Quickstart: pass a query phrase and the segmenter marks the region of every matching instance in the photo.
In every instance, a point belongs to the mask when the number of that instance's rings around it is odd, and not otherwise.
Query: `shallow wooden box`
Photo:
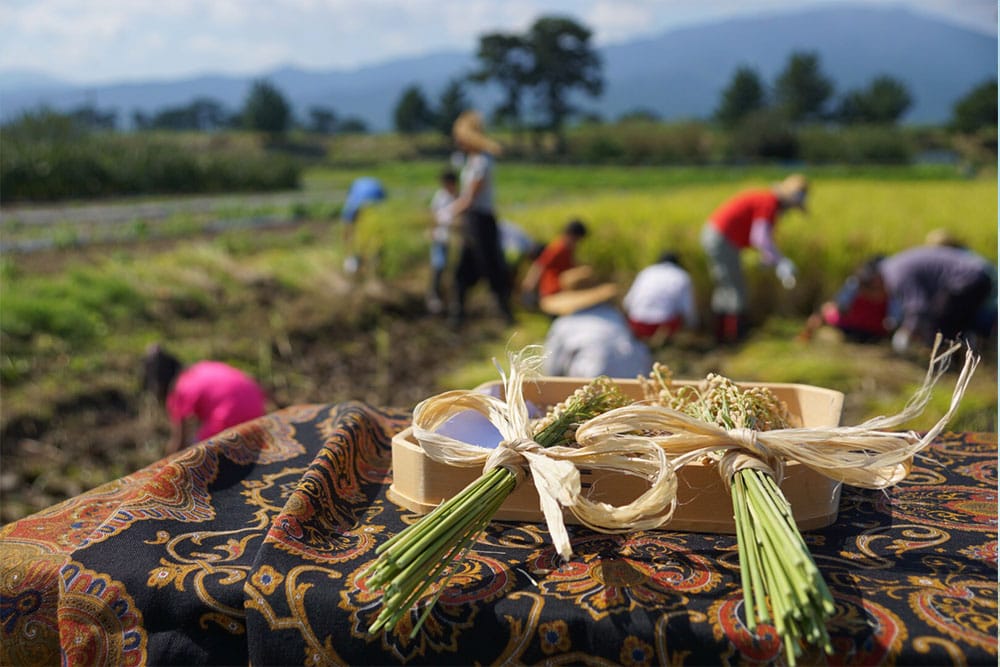
[[[387,494],[391,501],[411,511],[426,514],[444,500],[452,497],[481,474],[481,469],[452,467],[431,460],[412,436],[412,428],[406,428],[392,439],[393,481]],[[697,463],[684,466],[678,471],[678,503],[672,518],[661,528],[668,530],[720,533],[735,533],[730,497],[714,465]],[[782,489],[791,505],[797,523],[802,531],[828,526],[836,520],[842,485],[792,461],[786,466]],[[806,427],[839,425],[844,395],[833,390],[806,385],[782,383],[748,383],[744,386],[766,386],[787,404],[790,413]],[[621,473],[582,470],[581,483],[590,498],[618,505],[630,502],[645,488],[639,478]],[[544,378],[524,385],[524,398],[542,408],[556,404],[588,381],[580,378]],[[531,481],[525,481],[506,499],[495,519],[543,522],[537,494]],[[635,399],[642,398],[637,380],[615,380],[624,392]],[[476,389],[500,394],[500,382],[483,384]],[[575,517],[566,512],[567,523],[575,523]],[[674,381],[679,385],[698,383],[691,381]]]

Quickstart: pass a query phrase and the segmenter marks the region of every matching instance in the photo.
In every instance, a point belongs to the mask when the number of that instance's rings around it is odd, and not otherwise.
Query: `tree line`
[[[550,17],[539,19],[525,34],[494,32],[480,36],[476,56],[479,66],[475,71],[450,81],[436,110],[432,108],[420,87],[412,84],[403,93],[394,109],[395,130],[406,133],[449,127],[456,114],[453,100],[464,99],[463,83],[496,85],[503,95],[491,112],[493,123],[518,131],[526,125],[524,101],[534,98],[537,123],[528,123],[533,128],[560,132],[566,120],[573,116],[593,123],[604,120],[570,105],[571,93],[577,90],[594,98],[604,90],[600,57],[590,44],[591,31],[567,18]],[[865,87],[848,90],[837,98],[833,80],[823,72],[818,53],[798,50],[792,54],[770,87],[752,66],[739,66],[723,90],[711,119],[731,130],[747,122],[783,122],[794,124],[813,121],[853,125],[895,125],[912,105],[913,97],[904,82],[887,74],[876,75]],[[977,86],[955,105],[951,126],[961,132],[997,125],[997,83],[995,79]],[[658,120],[655,112],[638,108],[625,113],[619,120],[641,119]]]
[[[265,78],[254,81],[241,109],[232,112],[219,102],[210,98],[197,98],[187,105],[166,108],[151,114],[139,111],[134,113],[132,119],[135,130],[211,131],[225,129],[247,129],[274,134],[280,134],[296,126],[303,130],[319,134],[354,133],[368,133],[368,125],[364,120],[355,116],[340,117],[333,108],[322,106],[309,107],[305,120],[298,121],[294,118],[292,106],[282,92]]]
[[[437,130],[447,135],[457,115],[470,105],[466,86],[493,86],[500,91],[500,101],[489,110],[492,123],[518,133],[525,130],[553,132],[559,140],[569,119],[597,124],[605,120],[573,104],[580,96],[599,97],[604,87],[601,57],[591,43],[591,30],[566,16],[547,16],[538,19],[526,32],[492,32],[479,36],[475,70],[453,76],[437,99],[432,102],[418,84],[410,84],[401,93],[393,109],[394,129],[404,135]],[[863,87],[836,94],[835,84],[824,71],[817,52],[793,52],[773,82],[768,84],[751,65],[739,65],[722,91],[711,120],[730,130],[746,125],[768,127],[816,122],[850,125],[896,125],[914,101],[904,82],[882,73]],[[162,109],[154,113],[134,112],[131,125],[138,130],[184,130],[207,131],[239,127],[277,135],[296,128],[319,134],[368,133],[366,120],[355,116],[342,117],[330,106],[315,106],[307,109],[305,119],[296,119],[285,95],[265,78],[254,81],[241,109],[232,111],[210,98],[199,98],[186,105]],[[951,128],[966,132],[997,125],[997,82],[995,78],[976,87],[954,105]],[[116,114],[86,106],[69,113],[74,120],[87,128],[116,129]],[[625,113],[619,120],[641,118],[659,120],[654,111],[638,109]]]

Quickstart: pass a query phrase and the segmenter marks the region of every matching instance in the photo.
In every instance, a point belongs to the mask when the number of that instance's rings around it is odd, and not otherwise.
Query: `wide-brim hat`
[[[804,175],[795,173],[788,176],[779,183],[774,184],[772,190],[786,208],[798,208],[804,211],[806,210],[806,197],[808,193],[808,181]]]
[[[928,232],[925,238],[925,245],[959,247],[963,247],[963,244],[948,230],[941,228],[937,228]]]
[[[485,132],[481,115],[473,110],[467,110],[459,115],[453,125],[452,134],[454,139],[465,147],[478,151],[489,153],[493,155],[498,155],[502,153],[502,146],[496,141],[487,136]]]
[[[611,300],[618,294],[618,287],[613,283],[600,281],[590,266],[580,266],[563,271],[559,277],[560,290],[555,293],[541,298],[539,304],[540,309],[544,312],[552,315],[568,315]]]

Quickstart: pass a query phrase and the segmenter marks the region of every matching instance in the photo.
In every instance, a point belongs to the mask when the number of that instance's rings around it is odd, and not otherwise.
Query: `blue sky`
[[[997,2],[993,0],[274,0],[3,0],[0,4],[0,70],[30,70],[79,84],[179,78],[202,73],[255,74],[288,64],[311,69],[348,69],[402,57],[444,50],[474,51],[479,34],[490,31],[524,31],[542,14],[568,14],[594,31],[594,43],[604,45],[725,17],[843,2],[858,5],[900,5],[988,34],[997,35]]]

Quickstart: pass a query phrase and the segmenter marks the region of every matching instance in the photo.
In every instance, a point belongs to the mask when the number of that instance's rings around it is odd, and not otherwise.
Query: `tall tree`
[[[224,106],[220,101],[206,97],[197,97],[191,103],[189,108],[193,123],[196,129],[205,131],[218,129],[226,125],[229,115]]]
[[[254,82],[244,105],[242,116],[245,127],[254,130],[276,135],[286,131],[291,121],[291,107],[283,95],[274,85],[263,79],[259,79]]]
[[[522,104],[523,95],[529,84],[529,79],[533,66],[533,57],[529,43],[523,36],[498,32],[486,34],[480,37],[478,50],[476,56],[479,61],[479,69],[468,76],[471,81],[481,83],[495,82],[503,92],[502,100],[493,110],[493,119],[499,123],[510,123],[516,131],[521,126]]]
[[[998,105],[998,81],[994,79],[977,86],[964,96],[954,105],[951,124],[955,129],[961,132],[973,132],[982,128],[997,127]]]
[[[396,130],[404,134],[414,133],[429,129],[434,126],[434,114],[421,88],[416,85],[412,85],[404,90],[394,110],[394,121]]]
[[[764,86],[756,70],[747,66],[740,66],[735,72],[727,87],[723,90],[721,100],[714,114],[716,120],[726,126],[733,127],[749,114],[763,108],[766,102],[766,98]]]
[[[834,91],[833,82],[821,71],[818,53],[813,52],[794,52],[790,56],[785,68],[778,76],[775,86],[776,101],[793,122],[822,118],[825,111],[825,106]]]
[[[898,80],[888,75],[881,75],[873,79],[866,89],[849,91],[842,99],[837,114],[840,121],[848,124],[855,123],[894,124],[912,104],[912,98],[906,86]]]
[[[591,31],[571,19],[563,17],[542,17],[530,28],[528,40],[533,56],[533,66],[529,79],[538,96],[539,106],[546,118],[546,127],[555,131],[561,143],[561,131],[564,121],[576,108],[569,102],[569,93],[578,88],[592,97],[599,96],[603,88],[600,56],[590,45]]]
[[[348,116],[337,123],[336,130],[341,133],[346,134],[367,134],[369,130],[365,120],[357,116]]]
[[[452,126],[459,115],[470,106],[462,80],[456,77],[449,82],[440,96],[436,116],[436,123],[439,130],[446,136],[450,137]]]
[[[320,106],[314,106],[309,108],[309,130],[318,134],[331,134],[335,131],[337,124],[337,116],[333,109]]]
[[[68,114],[75,122],[88,129],[103,130],[114,130],[117,124],[117,112],[113,110],[107,111],[102,111],[92,104],[79,106]]]

